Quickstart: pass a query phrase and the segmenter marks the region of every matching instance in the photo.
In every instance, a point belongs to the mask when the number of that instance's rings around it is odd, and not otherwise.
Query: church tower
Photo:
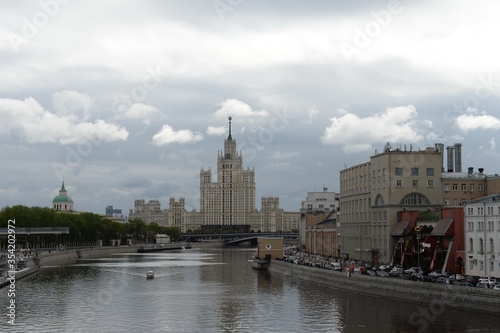
[[[53,199],[52,204],[53,209],[57,211],[61,211],[70,212],[74,210],[74,203],[71,197],[67,195],[67,190],[66,190],[64,185],[64,181],[63,180],[61,188],[59,191],[59,195],[57,196]]]

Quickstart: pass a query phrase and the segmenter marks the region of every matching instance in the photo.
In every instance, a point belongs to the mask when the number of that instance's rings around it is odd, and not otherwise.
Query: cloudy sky
[[[0,205],[50,206],[63,180],[79,211],[103,213],[107,204],[128,212],[135,199],[160,199],[163,208],[168,208],[168,197],[186,197],[187,208],[199,210],[199,174],[202,167],[216,169],[217,155],[227,135],[228,115],[233,117],[233,136],[242,152],[245,167],[255,168],[258,209],[261,196],[278,196],[284,210],[297,210],[309,191],[339,191],[339,170],[365,161],[388,142],[394,145],[412,144],[415,150],[441,142],[448,146],[461,141],[464,167],[484,167],[486,172],[499,173],[500,89],[500,70],[498,38],[500,4],[496,1],[355,1],[317,1],[313,2],[228,0],[186,1],[95,1],[43,0],[26,2],[10,1],[2,4],[0,31],[0,152],[3,157],[0,166]]]

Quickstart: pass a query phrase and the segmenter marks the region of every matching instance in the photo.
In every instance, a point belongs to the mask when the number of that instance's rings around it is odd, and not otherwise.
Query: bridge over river
[[[285,242],[296,242],[300,237],[299,233],[290,232],[276,233],[268,233],[262,232],[260,233],[223,233],[191,234],[187,234],[181,235],[181,240],[189,242],[198,242],[211,241],[216,240],[224,243],[224,245],[231,246],[236,246],[243,243],[249,243],[252,245],[257,245],[257,238],[262,237],[280,237],[284,238]]]

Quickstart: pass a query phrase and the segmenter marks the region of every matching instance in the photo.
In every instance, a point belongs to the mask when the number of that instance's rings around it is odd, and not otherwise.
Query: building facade
[[[279,197],[262,197],[261,202],[261,211],[257,210],[255,204],[255,194],[256,190],[255,173],[253,169],[243,167],[243,156],[237,149],[236,140],[233,139],[231,131],[231,117],[229,117],[229,135],[224,141],[224,149],[218,152],[217,163],[217,179],[213,182],[211,168],[206,169],[202,168],[200,172],[200,211],[194,211],[187,212],[185,208],[185,199],[181,198],[177,202],[174,197],[169,199],[169,208],[162,212],[159,200],[151,200],[146,203],[143,199],[135,200],[134,209],[130,214],[129,219],[141,218],[147,223],[155,222],[163,226],[173,226],[181,229],[183,233],[201,228],[227,230],[232,229],[245,230],[257,232],[274,232],[289,231],[293,228],[298,228],[301,213],[291,213],[285,214],[279,206]]]
[[[340,182],[341,186],[340,197],[339,228],[341,252],[346,257],[375,262],[391,263],[393,259],[398,238],[391,235],[398,222],[398,212],[405,209],[418,210],[424,211],[441,207],[442,203],[441,179],[443,159],[442,154],[442,145],[438,144],[434,147],[429,147],[423,150],[413,151],[411,146],[407,149],[397,148],[393,149],[388,142],[381,153],[375,153],[368,162],[344,169],[340,173]]]
[[[334,192],[328,192],[328,188],[324,187],[322,192],[308,192],[307,195],[306,200],[301,202],[301,212],[326,211],[335,211],[338,206],[339,194]]]
[[[465,248],[466,252],[465,265],[465,270],[467,275],[482,276],[492,276],[500,279],[500,193],[469,201],[464,207],[465,217]]]
[[[161,226],[167,226],[166,212],[161,210],[161,205],[159,200],[150,200],[147,202],[143,199],[138,199],[134,201],[134,209],[130,211],[128,220],[132,220],[136,218],[142,219],[147,224],[151,223],[155,223]]]
[[[200,211],[203,225],[216,225],[225,226],[250,224],[250,216],[255,210],[255,191],[256,187],[254,170],[243,168],[243,157],[241,152],[237,152],[237,148],[236,141],[232,138],[231,129],[231,117],[229,117],[229,134],[227,138],[224,142],[224,150],[218,152],[217,165],[217,180],[213,183],[211,169],[206,170],[202,169],[200,173]]]
[[[393,149],[388,142],[381,153],[375,152],[368,162],[346,168],[340,172],[340,207],[338,223],[338,230],[341,256],[376,262],[393,263],[394,259],[403,248],[403,244],[398,244],[402,238],[402,227],[397,224],[409,222],[415,229],[417,221],[401,220],[401,212],[412,211],[418,216],[425,216],[432,212],[443,214],[453,213],[453,217],[438,219],[428,225],[439,227],[432,235],[434,241],[438,237],[448,237],[437,247],[439,251],[451,252],[456,257],[443,260],[445,268],[455,271],[460,271],[464,248],[462,239],[456,239],[463,236],[463,232],[457,229],[464,224],[463,214],[458,214],[454,208],[462,209],[467,203],[487,195],[500,192],[500,179],[498,175],[486,175],[481,167],[476,173],[472,167],[468,167],[466,172],[462,172],[461,147],[459,143],[446,147],[440,143],[415,152],[410,145]],[[449,227],[446,231],[440,230]]]

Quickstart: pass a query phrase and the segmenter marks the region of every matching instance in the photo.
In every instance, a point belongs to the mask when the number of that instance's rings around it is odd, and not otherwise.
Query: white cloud
[[[344,147],[344,151],[348,153],[366,151],[371,149],[373,143],[395,142],[399,141],[416,142],[422,140],[422,135],[414,119],[418,115],[414,106],[410,105],[391,108],[387,108],[384,112],[377,113],[371,116],[363,118],[351,113],[346,113],[338,117],[332,117],[330,126],[326,128],[321,139],[322,143],[333,145],[340,145]]]
[[[89,116],[89,111],[93,104],[93,100],[88,94],[84,94],[73,90],[63,90],[63,91],[54,93],[52,97],[52,103],[55,113],[61,116],[66,117],[77,120],[87,120]]]
[[[221,127],[208,126],[206,132],[207,134],[213,136],[211,135],[219,136],[224,134],[228,131],[226,127],[223,126]]]
[[[66,115],[59,115],[46,110],[33,98],[27,98],[23,100],[7,99],[0,99],[0,117],[4,120],[0,125],[0,132],[7,133],[16,132],[29,144],[48,142],[65,144],[80,143],[90,140],[99,141],[109,141],[126,140],[128,136],[128,131],[119,125],[111,124],[99,119],[92,122],[78,122],[78,119],[69,111],[77,109],[71,107],[67,107],[66,103],[68,94],[64,93],[56,98],[59,110],[63,112],[70,112]],[[75,98],[75,94],[71,93],[68,95]]]
[[[313,120],[313,118],[320,112],[315,108],[311,108],[307,111],[308,115],[308,119],[307,123],[312,124]]]
[[[235,117],[264,117],[268,116],[268,112],[264,110],[257,111],[252,109],[249,105],[239,100],[235,99],[229,99],[219,104],[220,108],[215,113],[216,118],[220,119],[222,118],[226,118],[230,116],[234,118]]]
[[[491,138],[490,143],[490,148],[491,150],[495,150],[496,146],[496,143],[494,138]]]
[[[148,105],[140,103],[135,103],[126,110],[122,104],[122,108],[118,112],[117,119],[140,119],[145,124],[149,125],[151,121],[151,117],[158,113],[158,108]]]
[[[500,119],[496,117],[489,115],[485,114],[479,115],[466,114],[461,116],[457,117],[456,122],[458,126],[462,131],[466,132],[479,129],[500,129]]]
[[[162,128],[158,133],[153,136],[153,143],[158,146],[168,145],[174,143],[188,143],[200,141],[203,139],[202,135],[199,133],[194,133],[190,130],[185,129],[183,130],[175,131],[170,125],[166,124]]]

